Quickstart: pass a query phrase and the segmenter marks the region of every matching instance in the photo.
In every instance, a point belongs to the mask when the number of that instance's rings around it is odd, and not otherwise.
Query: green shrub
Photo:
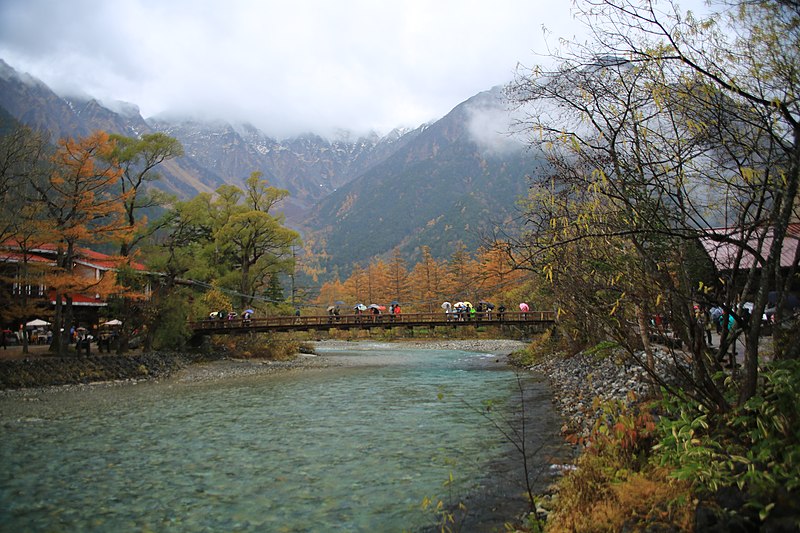
[[[153,334],[153,347],[158,350],[179,350],[184,348],[192,333],[186,321],[186,317],[189,312],[189,305],[186,299],[178,296],[166,299],[162,302],[159,312],[158,319],[153,326],[155,328]]]
[[[762,372],[763,381],[757,394],[739,408],[724,414],[713,416],[698,403],[674,398],[665,401],[666,414],[659,423],[660,440],[654,449],[658,463],[672,468],[674,478],[693,481],[697,493],[711,495],[723,488],[734,487],[742,493],[748,507],[757,511],[760,520],[766,520],[778,501],[797,500],[800,481],[800,360],[774,362]],[[798,509],[789,509],[794,514]]]
[[[510,362],[515,366],[526,367],[532,366],[540,362],[544,359],[562,351],[563,346],[553,333],[553,329],[549,329],[533,340],[526,348],[513,352],[509,357]]]
[[[233,357],[278,360],[291,360],[295,358],[300,351],[300,342],[265,333],[234,336],[230,336],[219,340],[225,343],[226,349]]]

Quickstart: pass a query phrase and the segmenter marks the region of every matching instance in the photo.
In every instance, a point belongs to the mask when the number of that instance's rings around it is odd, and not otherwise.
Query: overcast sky
[[[137,104],[145,118],[167,112],[251,122],[270,135],[283,137],[305,132],[331,133],[335,128],[385,133],[397,126],[414,126],[443,117],[451,108],[479,92],[511,80],[518,63],[529,67],[541,61],[545,46],[542,27],[549,28],[548,42],[555,43],[558,37],[572,37],[582,29],[573,19],[570,0],[408,0],[396,1],[366,0],[282,0],[0,0],[0,57],[17,70],[30,73],[62,95],[88,94],[102,101],[120,100]]]

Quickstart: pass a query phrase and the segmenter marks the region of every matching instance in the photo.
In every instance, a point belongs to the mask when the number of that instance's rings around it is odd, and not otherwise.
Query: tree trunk
[[[652,376],[655,376],[655,358],[649,338],[649,330],[647,322],[647,318],[642,307],[639,305],[635,305],[635,311],[638,323],[640,337],[646,357],[646,365]],[[657,394],[657,389],[655,385],[655,380],[651,378],[650,383],[650,395],[654,398]]]
[[[758,353],[759,335],[745,335],[744,364],[742,386],[740,392],[739,404],[741,405],[754,395],[757,388],[758,368]],[[754,316],[751,320],[755,320]]]
[[[63,337],[65,329],[63,323],[63,310],[62,297],[59,291],[55,291],[55,312],[53,323],[52,322],[53,334],[51,343],[49,350],[59,355],[62,355],[61,347],[65,341]]]
[[[69,295],[65,295],[65,302],[63,311],[64,319],[64,335],[69,335],[70,328],[74,325],[74,319],[72,301],[72,297]],[[59,349],[59,356],[66,356],[68,347],[71,339],[67,338],[66,341],[62,340],[62,343]],[[80,355],[79,350],[77,355]]]

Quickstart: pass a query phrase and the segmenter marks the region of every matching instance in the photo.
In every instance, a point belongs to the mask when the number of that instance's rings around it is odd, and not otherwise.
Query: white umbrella
[[[39,327],[46,326],[50,325],[50,323],[46,321],[39,319],[35,319],[26,323],[26,326],[33,327]]]
[[[100,325],[113,326],[117,326],[122,325],[122,322],[120,320],[116,319],[112,319]]]

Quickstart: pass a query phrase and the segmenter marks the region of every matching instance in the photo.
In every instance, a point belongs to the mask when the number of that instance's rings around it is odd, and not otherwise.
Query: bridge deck
[[[226,334],[244,332],[299,331],[330,329],[359,329],[405,327],[409,328],[420,327],[451,326],[449,327],[492,325],[536,325],[545,327],[555,323],[555,313],[548,311],[530,311],[526,313],[518,312],[506,312],[501,315],[497,312],[479,313],[471,317],[460,317],[454,313],[446,314],[442,312],[432,313],[403,313],[399,315],[383,314],[379,315],[365,314],[357,315],[353,314],[334,316],[327,315],[307,316],[276,316],[246,320],[240,318],[224,320],[214,319],[190,322],[190,326],[196,335],[213,334]]]

